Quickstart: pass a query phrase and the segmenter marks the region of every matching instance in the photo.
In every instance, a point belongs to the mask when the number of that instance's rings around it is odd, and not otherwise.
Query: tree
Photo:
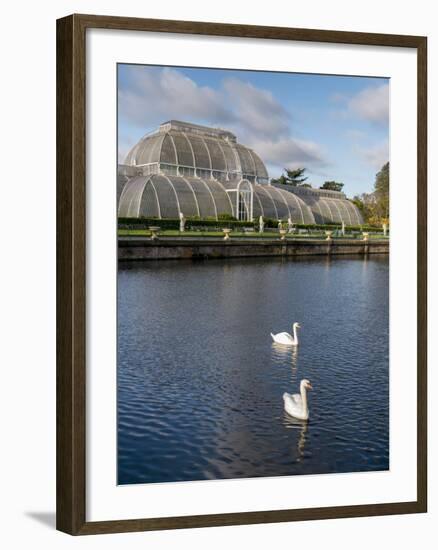
[[[382,223],[387,223],[389,216],[389,162],[387,162],[376,175],[375,184],[376,206],[376,216],[380,219]]]
[[[376,175],[373,193],[364,193],[353,198],[353,203],[359,208],[366,223],[377,224],[389,223],[389,162],[387,162]]]
[[[357,207],[361,213],[362,216],[365,223],[372,223],[373,218],[374,206],[374,197],[373,193],[362,193],[364,194],[354,196],[352,201]]]
[[[284,170],[285,174],[282,174],[279,178],[275,178],[271,179],[271,183],[281,184],[285,184],[293,186],[299,186],[312,187],[308,184],[303,183],[308,179],[304,174],[306,168],[298,168],[293,170],[286,168]]]
[[[283,185],[288,183],[286,176],[284,176],[283,174],[278,178],[272,178],[270,183],[281,184]]]
[[[344,185],[343,183],[334,181],[325,181],[323,185],[319,188],[322,189],[323,189],[335,191],[341,191]]]

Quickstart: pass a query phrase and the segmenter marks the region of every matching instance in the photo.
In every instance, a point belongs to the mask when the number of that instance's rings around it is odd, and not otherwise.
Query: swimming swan
[[[309,417],[309,413],[307,399],[307,390],[311,390],[312,386],[309,380],[303,379],[300,384],[300,394],[293,394],[293,395],[286,393],[283,394],[284,406],[285,411],[291,416],[298,419],[303,420],[307,420]]]
[[[291,346],[296,346],[299,344],[297,332],[297,328],[301,328],[299,323],[295,322],[292,328],[293,336],[286,332],[282,332],[275,335],[271,333],[271,336],[274,342],[282,345]]]

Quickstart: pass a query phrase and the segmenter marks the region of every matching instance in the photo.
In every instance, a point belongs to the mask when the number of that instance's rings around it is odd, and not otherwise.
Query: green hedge
[[[245,221],[238,221],[233,219],[225,220],[221,219],[217,220],[210,218],[205,219],[193,218],[187,218],[185,226],[187,230],[194,230],[206,228],[222,228],[241,229],[245,227],[252,227],[257,230],[259,226],[258,220],[253,222]],[[180,225],[180,219],[136,218],[118,218],[118,227],[121,229],[148,229],[149,226],[157,226],[164,230],[169,229],[178,230]],[[343,229],[340,224],[294,224],[294,228],[320,231],[330,230],[334,231]],[[384,230],[378,226],[360,225],[347,225],[344,229],[348,232],[354,231],[376,233],[380,233]],[[270,219],[265,219],[265,228],[278,228],[278,220]],[[285,229],[287,224],[283,222]]]
[[[157,226],[163,229],[179,229],[180,223],[179,219],[137,218],[118,218],[118,225],[120,229],[146,229],[150,226]],[[188,230],[192,229],[213,228],[224,228],[241,229],[245,227],[254,227],[254,223],[249,221],[225,220],[186,218],[185,228]]]
[[[292,227],[299,229],[324,230],[334,230],[341,229],[341,224],[300,224],[294,223]],[[265,227],[270,228],[278,228],[278,220],[268,218],[264,220]],[[286,228],[287,226],[287,222],[283,221],[282,222],[283,227]],[[258,227],[258,220],[255,225]]]
[[[343,229],[341,224],[300,224],[294,223],[294,227],[298,229],[321,230],[330,230],[334,231]],[[363,224],[362,226],[358,225],[346,225],[345,228],[346,231],[356,231],[379,232],[383,231],[382,227],[378,226],[372,226]],[[278,228],[278,220],[269,218],[264,218],[264,223],[266,228]],[[254,222],[254,226],[258,228],[258,220]],[[283,219],[282,224],[286,228],[287,224]]]

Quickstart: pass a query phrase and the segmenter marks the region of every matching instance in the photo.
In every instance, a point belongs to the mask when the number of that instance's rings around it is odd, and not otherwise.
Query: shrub
[[[254,227],[253,222],[232,220],[218,220],[206,218],[200,219],[197,217],[186,218],[185,230],[195,230],[208,229],[212,230],[217,229],[221,230],[223,228],[241,229],[244,227]],[[164,230],[169,229],[179,229],[180,224],[180,220],[178,219],[138,218],[118,218],[118,227],[121,229],[147,229],[149,226],[154,225],[159,227]]]
[[[237,221],[237,219],[235,217],[228,213],[220,213],[222,214],[218,214],[218,220],[224,220],[233,221]]]
[[[197,216],[186,218],[186,222],[185,226],[187,230],[199,230],[203,229],[210,230],[226,228],[237,229],[241,230],[245,227],[250,227],[259,228],[259,222],[257,217],[254,222],[244,221],[238,221],[228,214],[221,214],[219,221],[212,218],[206,218],[202,219]],[[118,218],[118,227],[121,229],[148,229],[149,226],[158,226],[164,230],[171,229],[178,230],[180,225],[180,220],[176,218],[168,218],[164,219],[154,218],[141,218]],[[341,230],[341,224],[294,224],[294,228],[318,231],[333,230]],[[356,231],[360,232],[365,231],[371,233],[381,233],[383,229],[379,226],[365,225],[345,225],[346,232]],[[264,219],[265,228],[278,228],[278,220],[267,218]],[[226,220],[221,216],[230,216]]]

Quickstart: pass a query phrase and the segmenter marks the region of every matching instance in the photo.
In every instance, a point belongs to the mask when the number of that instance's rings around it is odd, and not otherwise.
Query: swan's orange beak
[[[309,383],[307,386],[307,389],[312,390],[313,390],[313,388],[312,384]]]

